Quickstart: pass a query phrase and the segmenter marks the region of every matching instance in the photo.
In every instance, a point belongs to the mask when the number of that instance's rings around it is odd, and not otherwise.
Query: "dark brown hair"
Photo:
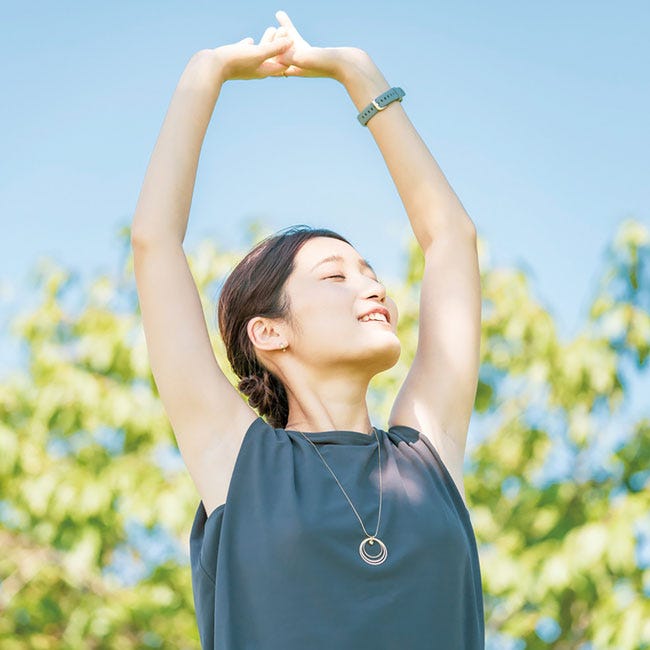
[[[233,269],[222,286],[218,302],[218,325],[232,369],[240,379],[237,389],[247,395],[249,404],[274,427],[284,428],[288,421],[288,401],[285,389],[279,378],[259,361],[247,331],[247,324],[252,317],[281,318],[292,324],[290,300],[285,291],[285,283],[295,267],[295,257],[299,249],[309,238],[326,236],[350,243],[347,239],[334,231],[324,228],[313,228],[307,225],[294,225],[268,236],[258,243]]]

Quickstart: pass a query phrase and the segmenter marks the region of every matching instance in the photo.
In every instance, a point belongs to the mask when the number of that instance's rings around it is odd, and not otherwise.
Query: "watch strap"
[[[393,87],[378,96],[373,100],[358,114],[357,118],[362,126],[366,126],[368,122],[374,115],[382,110],[391,103],[396,100],[401,102],[406,93],[399,87]]]

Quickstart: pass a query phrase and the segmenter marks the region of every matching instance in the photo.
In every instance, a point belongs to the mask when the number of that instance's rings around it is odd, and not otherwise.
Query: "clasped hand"
[[[341,80],[341,74],[347,59],[361,56],[363,52],[357,48],[339,47],[332,48],[312,46],[301,36],[286,12],[279,10],[275,14],[280,26],[267,28],[257,45],[251,36],[234,43],[221,46],[209,51],[215,55],[219,62],[222,80],[249,79],[259,79],[271,76],[326,77]]]

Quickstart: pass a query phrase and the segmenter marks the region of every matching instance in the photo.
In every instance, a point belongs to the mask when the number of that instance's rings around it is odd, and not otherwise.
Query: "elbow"
[[[131,248],[134,252],[138,250],[150,249],[153,246],[157,246],[182,245],[183,241],[182,238],[177,237],[170,233],[155,233],[157,234],[146,233],[141,230],[137,230],[132,227],[130,237]]]
[[[130,238],[131,249],[134,251],[141,248],[146,244],[147,238],[141,233],[135,232],[132,228]]]

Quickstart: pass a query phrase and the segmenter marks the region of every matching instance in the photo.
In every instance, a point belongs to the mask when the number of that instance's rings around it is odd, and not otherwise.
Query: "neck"
[[[354,385],[349,382],[343,382],[339,378],[329,383],[321,380],[317,383],[317,390],[313,390],[309,383],[302,383],[299,395],[290,390],[287,391],[289,407],[289,415],[285,429],[312,432],[339,430],[348,431],[356,431],[373,435],[372,426],[368,413],[366,401],[367,383]]]

